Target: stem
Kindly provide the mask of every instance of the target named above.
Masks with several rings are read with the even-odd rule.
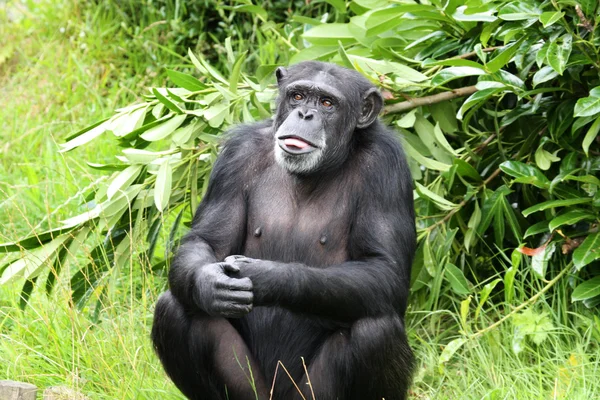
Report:
[[[474,51],[472,52],[466,53],[452,58],[455,59],[465,59],[470,58],[478,54]],[[506,46],[494,46],[492,47],[484,48],[483,47],[482,52],[490,52],[495,51],[495,50],[504,48]]]
[[[478,90],[475,86],[469,86],[467,87],[459,88],[429,96],[419,98],[415,98],[410,100],[386,106],[384,110],[384,115],[404,112],[421,106],[434,104],[460,97],[468,96],[474,93]]]
[[[537,293],[528,300],[518,306],[508,314],[493,324],[468,336],[468,339],[473,339],[480,336],[489,331],[495,328],[504,322],[512,316],[526,307],[534,303],[540,296],[546,292],[564,276],[570,268],[571,264],[570,264],[564,269],[543,288]]]

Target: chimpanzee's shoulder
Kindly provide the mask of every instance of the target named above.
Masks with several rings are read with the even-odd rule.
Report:
[[[224,135],[225,142],[222,149],[221,154],[230,156],[234,156],[244,158],[249,155],[253,154],[254,156],[259,155],[270,148],[273,142],[272,127],[272,120],[266,120],[250,124],[241,124],[234,127],[227,131]]]

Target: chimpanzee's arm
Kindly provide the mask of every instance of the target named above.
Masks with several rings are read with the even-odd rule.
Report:
[[[365,170],[377,171],[377,174],[364,175],[365,189],[356,194],[357,210],[350,214],[355,215],[348,244],[350,261],[324,268],[313,267],[297,263],[286,264],[263,260],[240,259],[240,275],[251,278],[254,288],[254,305],[278,305],[297,312],[318,315],[335,320],[352,321],[363,317],[402,312],[406,309],[409,290],[411,264],[415,248],[415,227],[411,178],[400,150],[392,147],[379,161]]]
[[[227,143],[213,167],[206,193],[195,215],[191,230],[184,238],[174,258],[169,274],[170,291],[187,309],[202,309],[212,314],[225,315],[227,310],[232,311],[235,307],[233,297],[228,295],[227,291],[238,291],[237,296],[251,290],[251,284],[248,279],[236,279],[229,276],[233,271],[230,265],[217,263],[227,255],[241,251],[243,247],[246,218],[246,201],[244,195],[243,171],[246,167],[245,162],[240,156],[240,148],[244,143],[241,132],[237,132]],[[237,130],[250,130],[254,127],[242,127]],[[250,291],[247,296],[252,300]]]

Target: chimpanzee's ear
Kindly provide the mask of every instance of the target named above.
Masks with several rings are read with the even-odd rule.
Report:
[[[377,88],[371,88],[365,92],[363,102],[361,114],[358,120],[357,128],[365,128],[371,125],[377,118],[383,107],[383,99]]]
[[[281,81],[286,77],[288,72],[287,71],[284,67],[278,67],[275,72],[278,84],[281,84]]]

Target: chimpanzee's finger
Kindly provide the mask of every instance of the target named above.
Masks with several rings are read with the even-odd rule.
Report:
[[[216,289],[223,289],[237,291],[252,291],[253,287],[252,281],[248,277],[239,279],[233,278],[227,278],[219,280],[216,285]]]
[[[233,263],[233,262],[225,260],[226,261],[219,264],[223,267],[223,271],[231,273],[237,273],[240,271],[240,267],[234,264]]]
[[[249,258],[242,255],[231,255],[227,257],[226,257],[224,261],[228,263],[243,262],[245,262],[246,263],[251,261],[252,259]]]
[[[227,303],[242,305],[247,305],[253,303],[253,295],[252,291],[237,291],[225,290],[217,293],[217,299]]]

